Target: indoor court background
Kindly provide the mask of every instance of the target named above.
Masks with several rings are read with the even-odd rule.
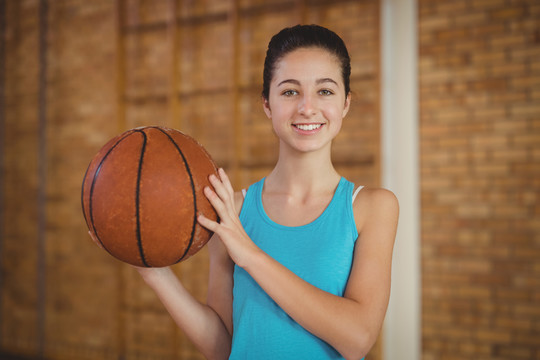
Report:
[[[260,101],[264,55],[269,38],[282,27],[311,22],[331,28],[344,38],[352,57],[352,107],[333,149],[338,170],[356,184],[382,186],[381,113],[381,16],[383,0],[203,0],[0,0],[0,358],[68,360],[113,359],[202,359],[169,318],[159,301],[134,270],[107,255],[90,241],[81,211],[80,186],[88,163],[101,146],[114,135],[136,126],[159,125],[176,128],[198,139],[230,175],[237,189],[245,187],[270,171],[276,159],[276,142]],[[540,2],[536,0],[416,0],[418,49],[412,49],[417,55],[420,218],[421,320],[421,359],[540,359]],[[207,249],[174,268],[185,285],[203,302],[206,294]],[[382,336],[366,359],[384,360]]]

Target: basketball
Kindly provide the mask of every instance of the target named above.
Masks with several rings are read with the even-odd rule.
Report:
[[[81,198],[84,217],[88,228],[106,251],[123,262],[142,267],[165,267],[185,260],[199,251],[208,241],[212,234],[197,223],[197,216],[201,213],[210,219],[217,220],[217,214],[203,193],[203,188],[210,184],[208,178],[211,173],[217,174],[215,163],[205,149],[197,141],[177,130],[155,126],[130,129],[107,142],[90,162],[83,180]]]

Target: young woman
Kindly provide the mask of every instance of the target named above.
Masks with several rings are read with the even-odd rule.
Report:
[[[208,359],[361,359],[367,354],[379,334],[387,307],[390,290],[391,261],[398,216],[398,204],[394,195],[387,190],[356,187],[337,173],[331,161],[331,143],[338,133],[351,102],[349,86],[350,60],[344,43],[335,33],[317,25],[287,27],[274,36],[269,44],[264,68],[263,107],[279,140],[279,158],[272,172],[243,192],[234,192],[225,172],[220,168],[219,177],[211,176],[212,188],[205,188],[205,194],[219,214],[219,223],[199,215],[198,222],[215,233],[209,243],[210,269],[207,304],[198,303],[185,289],[170,268],[137,268],[145,281],[157,294],[175,321]]]

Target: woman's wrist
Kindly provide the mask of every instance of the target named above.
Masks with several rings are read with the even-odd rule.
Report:
[[[254,245],[243,259],[235,264],[249,272],[252,268],[256,267],[263,262],[268,255],[262,250],[258,247]]]
[[[134,267],[139,273],[145,282],[152,287],[156,285],[162,281],[167,281],[171,276],[174,277],[174,272],[173,274],[171,267],[152,268],[138,267]]]

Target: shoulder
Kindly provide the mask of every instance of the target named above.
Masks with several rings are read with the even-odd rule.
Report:
[[[366,187],[360,190],[353,203],[353,208],[354,216],[359,233],[364,227],[374,222],[378,223],[383,222],[387,223],[388,225],[397,224],[397,222],[399,211],[399,203],[397,198],[392,191],[382,188],[376,188]]]
[[[393,192],[387,189],[381,188],[365,187],[359,191],[358,195],[355,201],[355,206],[361,205],[361,203],[367,201],[371,203],[380,203],[384,205],[397,206],[398,202],[397,198]]]

